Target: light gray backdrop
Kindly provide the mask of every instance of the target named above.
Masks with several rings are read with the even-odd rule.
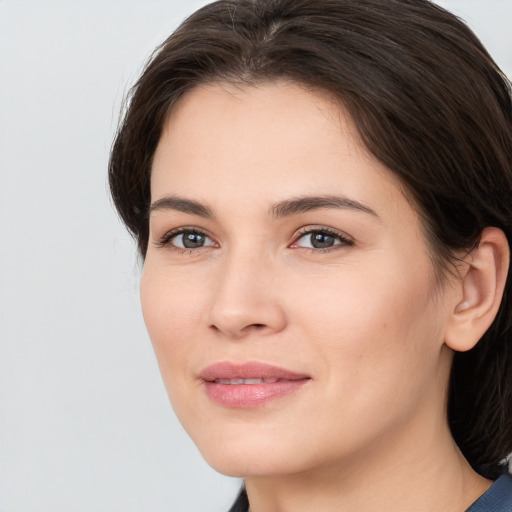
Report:
[[[226,511],[241,482],[218,475],[205,464],[177,422],[169,406],[139,310],[137,266],[133,244],[113,213],[106,190],[106,162],[122,98],[150,51],[189,13],[206,2],[198,0],[0,0],[0,512],[123,512]],[[512,76],[512,0],[446,0],[439,2],[458,13],[470,23],[504,69]]]

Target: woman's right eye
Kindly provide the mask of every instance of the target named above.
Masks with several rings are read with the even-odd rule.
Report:
[[[166,246],[170,245],[179,249],[191,250],[217,245],[207,235],[201,232],[193,230],[182,230],[177,232],[170,232],[163,237],[159,244],[161,246]]]

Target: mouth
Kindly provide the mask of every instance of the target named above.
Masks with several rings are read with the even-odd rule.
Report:
[[[243,385],[264,384],[272,384],[278,382],[278,379],[250,378],[248,379],[237,378],[233,379],[215,379],[213,382],[220,384],[233,385]]]
[[[258,407],[270,401],[295,393],[311,380],[311,376],[294,372],[286,369],[260,362],[250,362],[242,364],[237,364],[226,362],[221,362],[209,366],[202,370],[199,376],[203,383],[206,394],[211,401],[219,405],[230,408],[239,408],[244,409]]]

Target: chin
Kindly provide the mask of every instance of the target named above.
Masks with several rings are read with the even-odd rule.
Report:
[[[244,441],[240,442],[233,442],[233,440],[224,439],[215,446],[210,445],[206,446],[200,442],[196,443],[203,457],[210,466],[218,472],[227,476],[243,478],[249,476],[262,476],[272,474],[279,472],[278,464],[276,459],[283,461],[284,454],[280,453],[276,458],[276,450],[263,447],[249,436]]]
[[[285,459],[275,460],[277,457],[271,457],[269,453],[240,455],[234,451],[230,454],[223,453],[214,455],[210,454],[202,454],[206,461],[213,469],[222,474],[227,476],[239,478],[273,476],[291,474],[300,472],[300,468],[294,468],[292,464],[287,464]]]
[[[219,473],[232,477],[244,478],[250,476],[266,476],[292,473],[306,469],[300,467],[300,460],[297,456],[297,450],[293,448],[289,439],[284,439],[276,432],[269,434],[263,425],[255,425],[253,430],[249,424],[245,427],[224,429],[220,431],[216,429],[210,429],[206,432],[189,432],[193,441],[208,464]]]
[[[192,439],[208,464],[216,471],[227,476],[240,478],[257,477],[284,476],[306,472],[327,462],[332,462],[332,454],[345,451],[346,446],[331,446],[330,450],[321,444],[315,444],[314,438],[305,439],[303,435],[293,436],[288,428],[273,428],[268,424],[243,425],[238,428],[227,428],[222,431],[216,430],[197,433],[192,432]]]

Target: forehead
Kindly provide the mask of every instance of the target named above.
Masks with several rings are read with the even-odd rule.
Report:
[[[350,118],[339,105],[321,93],[308,91],[296,84],[285,82],[275,82],[252,87],[237,88],[228,84],[211,84],[198,87],[187,93],[173,109],[167,120],[153,161],[152,178],[152,199],[165,188],[176,188],[175,193],[183,193],[183,188],[193,185],[197,193],[213,193],[212,187],[220,192],[225,186],[238,182],[243,186],[239,193],[267,189],[267,195],[282,190],[293,194],[293,190],[306,187],[312,192],[326,192],[325,188],[343,186],[345,192],[355,193],[360,186],[385,194],[381,181],[399,190],[392,173],[373,157],[362,143]]]

